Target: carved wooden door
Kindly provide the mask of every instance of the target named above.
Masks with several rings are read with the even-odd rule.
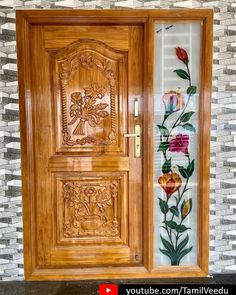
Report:
[[[17,10],[17,43],[20,101],[24,235],[24,266],[26,280],[135,278],[208,276],[209,228],[208,224],[209,208],[209,162],[212,44],[213,11],[207,9],[179,10]]]
[[[83,26],[48,26],[32,26],[31,31],[30,54],[31,58],[29,66],[31,71],[32,95],[30,133],[34,148],[34,159],[35,185],[31,187],[36,213],[35,224],[31,225],[36,233],[35,245],[37,252],[34,263],[41,268],[136,265],[142,263],[142,169],[141,158],[134,155],[134,140],[124,137],[124,133],[134,133],[134,124],[141,124],[142,113],[141,106],[141,99],[143,91],[142,79],[143,43],[143,30],[141,26],[113,26],[107,25]],[[138,97],[139,117],[134,117],[134,101]]]

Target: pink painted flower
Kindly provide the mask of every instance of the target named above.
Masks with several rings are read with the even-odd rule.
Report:
[[[181,152],[187,154],[188,154],[189,136],[187,135],[178,134],[175,138],[170,141],[169,146],[169,151],[174,152]]]

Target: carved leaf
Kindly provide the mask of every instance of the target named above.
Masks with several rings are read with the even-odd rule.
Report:
[[[68,123],[68,125],[72,125],[79,119],[80,115],[78,114],[76,117],[74,112],[70,112],[70,116],[74,118]]]
[[[91,127],[95,127],[99,124],[98,119],[94,116],[90,116],[88,122]]]
[[[107,117],[109,114],[107,111],[101,111],[97,113],[99,114],[98,115],[103,118]]]
[[[72,102],[77,104],[81,99],[82,101],[82,93],[80,92],[75,92],[71,94],[71,100]]]
[[[101,110],[105,109],[108,105],[107,103],[101,103],[97,104],[94,108],[95,111]]]
[[[76,111],[78,109],[78,105],[77,104],[73,104],[71,107],[72,112],[73,111]]]

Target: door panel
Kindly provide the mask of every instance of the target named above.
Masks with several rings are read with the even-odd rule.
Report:
[[[81,25],[79,30],[75,29],[77,27],[71,25],[63,26],[57,26],[51,25],[53,26],[45,26],[44,28],[45,48],[48,49],[62,48],[70,44],[79,40],[86,39],[91,39],[100,41],[106,44],[111,47],[115,48],[119,50],[127,50],[129,46],[129,37],[131,26],[127,26],[123,25],[122,26],[118,26],[106,25],[106,35],[101,27],[102,26],[92,25],[93,26],[85,25],[86,26]]]
[[[96,239],[96,243],[110,243],[127,244],[127,225],[126,221],[127,209],[127,194],[124,190],[127,186],[127,175],[125,171],[123,174],[114,172],[108,174],[99,172],[82,172],[75,175],[61,174],[56,174],[56,194],[55,204],[57,207],[57,219],[56,223],[57,233],[56,245],[62,245],[67,244],[73,241],[74,243],[93,244]],[[93,215],[93,218],[88,218]]]
[[[143,91],[142,69],[143,45],[143,30],[141,26],[110,27],[97,25],[93,34],[93,27],[88,28],[77,26],[70,27],[65,38],[60,26],[54,27],[56,34],[49,34],[53,29],[46,26],[33,26],[31,32],[31,57],[33,112],[36,181],[35,194],[36,210],[37,262],[42,268],[61,267],[78,267],[112,265],[116,266],[141,264],[143,248],[142,241],[142,166],[141,157],[135,159],[133,141],[124,137],[124,133],[134,133],[134,124],[141,124],[142,118],[141,99]],[[111,28],[115,34],[116,29],[122,39],[122,50],[117,47],[117,39],[109,35]],[[134,119],[134,98],[139,98],[139,116]]]
[[[56,141],[56,152],[70,152],[74,151],[78,152],[99,153],[115,153],[126,154],[126,148],[123,135],[126,127],[127,113],[127,59],[126,52],[118,51],[109,47],[105,43],[92,39],[82,39],[58,51],[55,55],[51,54],[53,61],[54,91],[55,95],[56,125],[55,129]]]

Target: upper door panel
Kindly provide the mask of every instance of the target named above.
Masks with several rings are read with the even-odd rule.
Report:
[[[126,150],[124,142],[123,134],[126,127],[127,107],[127,52],[117,50],[96,39],[79,39],[79,41],[73,43],[62,49],[57,50],[55,54],[51,53],[53,76],[54,81],[53,86],[55,110],[55,120],[56,152],[68,152],[111,153],[125,154]]]

